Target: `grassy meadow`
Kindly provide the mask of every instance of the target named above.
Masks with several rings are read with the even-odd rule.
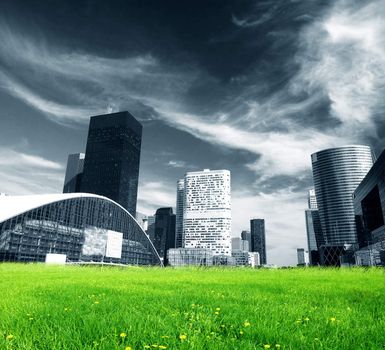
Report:
[[[95,267],[0,264],[0,349],[118,349],[125,350],[148,349],[326,349],[385,349],[385,269],[297,269],[275,270],[239,268],[183,269]]]

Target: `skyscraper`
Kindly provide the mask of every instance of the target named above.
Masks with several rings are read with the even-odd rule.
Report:
[[[184,182],[185,186],[183,221],[184,248],[203,248],[210,249],[214,255],[231,255],[231,199],[230,172],[227,170],[212,170],[206,169],[202,171],[186,173]]]
[[[140,156],[142,129],[142,125],[129,113],[126,111],[111,114],[101,115],[91,117],[90,121],[84,165],[84,169],[81,184],[81,192],[85,192],[97,194],[108,197],[121,205],[126,209],[135,217],[136,209]]]
[[[323,150],[311,155],[314,184],[323,236],[325,244],[321,249],[321,263],[327,265],[339,265],[339,257],[343,251],[344,246],[357,242],[357,237],[355,225],[353,202],[352,196],[354,191],[370,169],[373,163],[373,157],[370,147],[361,145],[353,145]]]
[[[254,252],[258,252],[260,256],[260,263],[263,265],[267,264],[266,253],[265,228],[265,223],[264,219],[251,219],[250,222],[251,244],[251,251]]]
[[[79,192],[80,190],[81,179],[84,166],[84,157],[85,157],[84,153],[76,153],[74,154],[70,154],[68,157],[66,171],[63,189],[63,193],[70,193]]]
[[[177,248],[181,248],[184,246],[183,243],[183,214],[184,192],[184,179],[181,179],[177,181],[177,188],[176,209],[176,226],[175,247]]]
[[[166,262],[167,254],[167,250],[171,248],[175,248],[175,220],[176,218],[171,207],[166,208],[161,208],[157,209],[155,216],[155,228],[151,233],[150,238],[163,262]]]

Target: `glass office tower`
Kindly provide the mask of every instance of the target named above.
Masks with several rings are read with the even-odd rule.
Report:
[[[130,113],[126,111],[111,114],[101,115],[91,117],[89,128],[83,174],[81,185],[81,192],[92,193],[104,196],[118,203],[130,212],[131,215],[135,217],[136,209],[138,182],[141,144],[142,126]]]
[[[251,251],[254,252],[258,252],[260,256],[260,264],[264,265],[267,263],[266,252],[265,228],[265,223],[264,219],[251,219],[250,222],[251,244]]]
[[[354,191],[370,169],[373,163],[373,155],[370,147],[362,145],[353,145],[323,150],[311,155],[312,163],[314,184],[325,246],[322,250],[324,251],[324,259],[328,254],[334,266],[336,260],[333,251],[337,254],[341,253],[343,247],[357,242],[357,236],[356,231],[352,196]],[[327,260],[323,262],[327,265]]]

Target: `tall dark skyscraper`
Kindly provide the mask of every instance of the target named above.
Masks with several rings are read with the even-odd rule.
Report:
[[[167,254],[167,250],[171,248],[175,248],[175,236],[176,220],[176,216],[173,212],[172,207],[166,208],[160,208],[156,211],[155,218],[155,226],[154,230],[150,233],[150,238],[153,243],[155,248],[157,251],[163,262],[166,262]]]
[[[138,182],[141,144],[142,126],[128,111],[109,114],[93,116],[90,120],[83,174],[81,185],[81,192],[92,193],[104,196],[113,200],[121,205],[130,212],[131,215],[135,217],[136,209]]]
[[[63,193],[70,193],[79,192],[81,183],[82,174],[84,166],[84,153],[78,153],[74,154],[69,154],[68,158],[65,177],[63,189]]]
[[[266,254],[265,228],[265,223],[264,219],[251,219],[250,222],[251,245],[251,251],[254,252],[258,252],[260,256],[260,264],[264,265],[265,264],[267,263]]]

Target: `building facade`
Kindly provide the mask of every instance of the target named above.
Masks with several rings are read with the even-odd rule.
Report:
[[[370,266],[381,265],[385,265],[385,151],[383,151],[373,166],[354,192],[353,196],[354,210],[357,233],[358,243],[356,248],[355,255],[357,265],[365,265]]]
[[[266,251],[265,228],[265,223],[264,219],[251,219],[250,222],[251,244],[252,243],[251,247],[251,251],[254,252],[259,252],[260,262],[263,265],[267,264]]]
[[[239,250],[246,251],[246,252],[250,251],[249,248],[249,242],[246,240],[244,240],[239,237],[233,237],[231,241],[232,243],[232,250]]]
[[[84,166],[84,162],[85,154],[83,153],[78,153],[74,154],[70,154],[68,157],[65,177],[63,189],[63,193],[69,193],[80,192],[80,188],[83,170]]]
[[[81,184],[81,192],[92,193],[107,197],[118,203],[130,212],[131,216],[135,216],[136,210],[141,144],[142,130],[142,126],[129,112],[120,112],[104,115],[93,116],[90,120],[83,174]]]
[[[155,218],[155,226],[151,236],[149,236],[154,246],[164,263],[166,263],[167,259],[167,250],[171,248],[175,248],[175,231],[176,217],[171,207],[166,208],[160,208],[156,211]]]
[[[318,209],[316,197],[315,193],[315,189],[313,188],[312,188],[308,190],[308,209]]]
[[[67,263],[103,263],[133,265],[162,265],[160,258],[150,240],[132,216],[120,205],[105,197],[84,193],[72,193],[68,194],[25,196],[12,196],[0,198],[0,261],[35,262],[44,262],[48,254],[64,256]]]
[[[185,186],[183,224],[184,248],[193,248],[210,249],[214,255],[224,255],[231,256],[231,199],[230,172],[226,170],[212,170],[206,169],[203,171],[186,173],[184,182]]]
[[[174,267],[193,266],[213,266],[213,253],[210,249],[190,248],[176,248],[174,249],[170,249],[167,251],[168,261],[169,265]]]
[[[370,169],[373,163],[373,156],[370,147],[361,145],[353,145],[323,150],[311,155],[314,184],[320,220],[322,228],[324,243],[320,250],[320,259],[322,265],[338,265],[338,257],[346,246],[356,243],[357,239],[352,196],[354,191]]]
[[[176,209],[176,225],[175,246],[176,248],[180,248],[184,247],[183,236],[183,219],[184,197],[184,179],[179,179],[177,182],[177,188]]]

